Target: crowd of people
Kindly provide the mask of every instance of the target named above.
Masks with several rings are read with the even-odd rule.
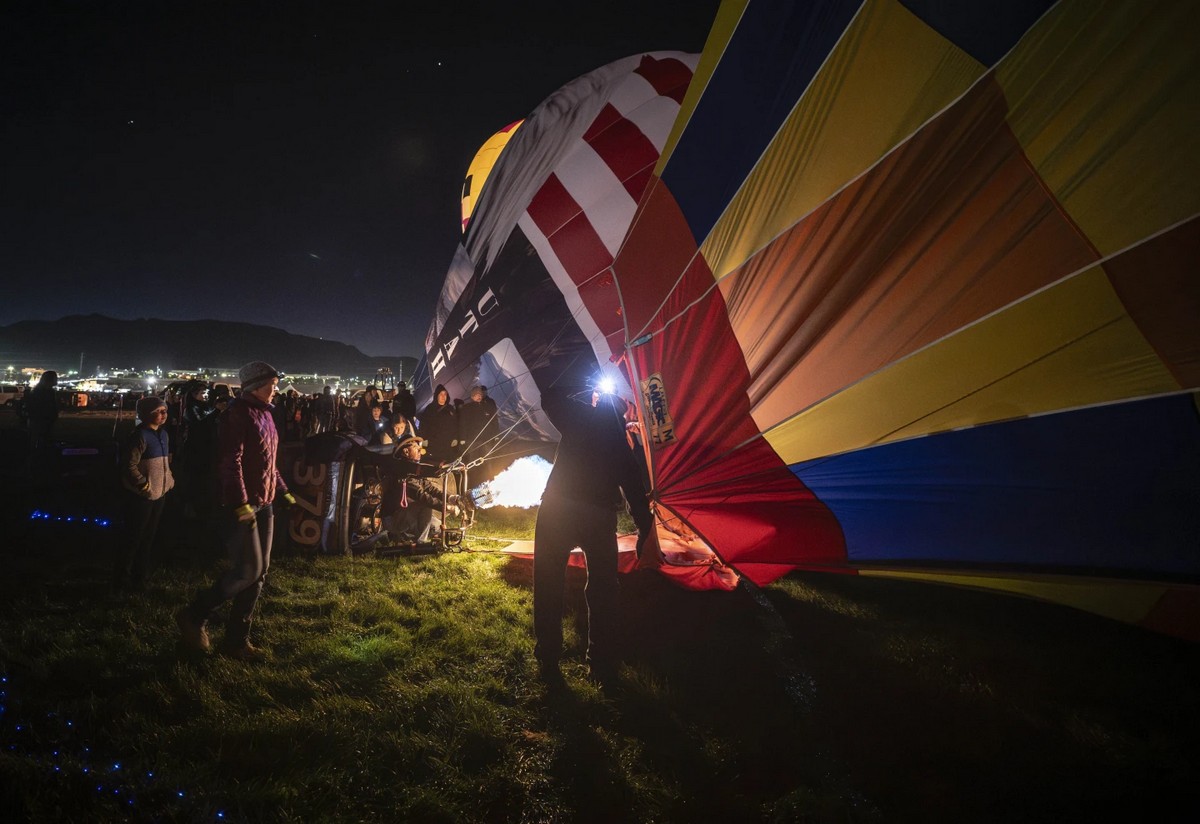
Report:
[[[386,533],[411,546],[437,539],[442,514],[457,515],[471,503],[447,482],[452,467],[476,467],[476,478],[489,479],[501,433],[496,403],[481,384],[470,387],[469,400],[452,400],[446,386],[436,385],[431,402],[418,412],[413,396],[402,383],[391,394],[371,385],[349,403],[329,387],[309,397],[291,389],[278,393],[279,373],[263,361],[241,367],[237,389],[194,382],[162,397],[150,395],[137,401],[137,425],[120,446],[125,535],[114,562],[113,585],[117,591],[142,590],[153,567],[155,540],[169,496],[181,495],[183,516],[213,527],[207,541],[225,546],[230,562],[211,586],[199,592],[175,615],[185,647],[207,653],[212,647],[207,630],[224,602],[230,602],[220,652],[248,662],[263,656],[249,639],[253,616],[270,564],[276,506],[296,503],[277,464],[281,443],[330,433],[352,442],[382,471],[381,512]],[[542,408],[563,435],[535,528],[534,610],[535,652],[541,675],[552,686],[561,685],[562,619],[565,568],[572,549],[579,546],[587,556],[588,660],[593,677],[603,685],[616,681],[618,608],[616,511],[628,505],[639,531],[638,555],[653,536],[653,522],[626,417],[629,406],[596,390],[588,400],[551,387],[543,392]],[[44,449],[58,414],[54,372],[47,372],[24,398],[33,448]]]

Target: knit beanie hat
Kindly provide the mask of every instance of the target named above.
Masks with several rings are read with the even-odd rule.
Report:
[[[248,363],[239,369],[239,377],[242,391],[251,392],[267,383],[274,378],[279,378],[279,373],[270,364],[258,361]]]
[[[135,408],[138,419],[143,422],[147,422],[151,414],[157,409],[161,407],[165,407],[166,403],[160,398],[155,396],[148,396],[140,399],[136,402]]]

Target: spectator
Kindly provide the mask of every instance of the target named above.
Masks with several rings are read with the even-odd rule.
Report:
[[[447,463],[457,458],[457,421],[454,407],[451,403],[449,394],[444,385],[438,384],[435,389],[433,399],[420,413],[418,433],[428,442],[428,459],[435,463]]]
[[[121,452],[121,476],[124,493],[125,539],[114,570],[113,585],[115,590],[131,589],[138,592],[144,591],[147,577],[150,571],[152,551],[167,494],[175,484],[170,465],[169,436],[165,428],[168,411],[166,402],[151,395],[137,403],[138,425],[124,442]]]
[[[416,435],[415,427],[411,421],[400,415],[395,415],[390,421],[388,425],[380,434],[378,444],[395,446],[405,439]]]
[[[381,443],[381,439],[389,429],[390,425],[390,421],[383,415],[383,405],[378,401],[373,401],[370,406],[370,421],[368,425],[368,444],[377,445]]]
[[[496,402],[487,395],[487,387],[476,383],[470,390],[469,401],[459,409],[459,439],[465,461],[469,464],[477,460],[483,461],[471,474],[473,480],[477,479],[481,482],[490,480],[495,476],[494,463],[487,458],[495,449],[499,441],[500,433],[498,410]]]
[[[336,431],[337,404],[337,397],[333,395],[331,386],[325,386],[321,395],[317,397],[315,404],[315,430],[313,434]]]
[[[37,453],[49,446],[52,430],[59,416],[59,405],[57,395],[58,373],[52,370],[47,370],[41,374],[37,384],[25,390],[23,409],[29,425],[31,451]]]
[[[374,422],[371,411],[372,403],[379,401],[381,396],[378,389],[372,385],[367,386],[354,409],[353,426],[354,431],[365,438],[370,439],[375,431]]]
[[[401,415],[410,420],[416,419],[417,415],[415,399],[405,383],[401,380],[398,384],[393,401],[393,411]]]

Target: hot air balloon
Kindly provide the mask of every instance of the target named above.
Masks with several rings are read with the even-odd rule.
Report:
[[[461,198],[462,204],[462,230],[466,231],[479,194],[483,187],[492,168],[495,164],[504,148],[520,126],[523,121],[519,120],[506,126],[491,136],[480,148],[470,163],[462,188]]]
[[[1200,638],[1200,414],[1200,276],[1200,60],[1194,47],[1200,15],[1192,3],[990,2],[955,5],[924,2],[739,0],[723,4],[701,59],[651,57],[695,68],[687,92],[644,96],[641,109],[665,113],[680,100],[667,137],[648,140],[646,150],[620,200],[594,182],[602,152],[577,149],[609,134],[608,106],[639,57],[571,83],[535,111],[496,165],[450,275],[428,342],[429,363],[439,382],[488,373],[521,400],[504,408],[529,436],[554,436],[537,418],[537,387],[604,368],[621,372],[645,425],[650,479],[669,571],[688,587],[725,586],[738,576],[761,585],[795,569],[901,577],[990,588],[1050,599],[1168,632]]]
[[[558,437],[538,407],[539,387],[562,381],[585,383],[624,349],[624,332],[611,265],[677,114],[698,56],[673,52],[637,55],[605,66],[563,87],[528,116],[499,156],[481,193],[464,239],[454,257],[427,339],[426,394],[434,384],[445,384],[454,397],[465,397],[471,384],[483,383],[501,407],[505,430],[512,436],[541,441]],[[623,374],[613,366],[608,372],[620,380]]]

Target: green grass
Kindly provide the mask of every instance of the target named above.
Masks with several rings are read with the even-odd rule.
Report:
[[[1057,606],[985,593],[905,582],[795,573],[760,591],[686,593],[653,572],[622,577],[626,653],[619,694],[607,697],[584,678],[582,576],[570,573],[565,692],[548,694],[532,666],[530,567],[488,550],[390,559],[279,555],[274,561],[253,634],[269,658],[256,666],[186,653],[179,648],[172,613],[220,568],[185,545],[169,546],[149,593],[115,598],[105,589],[112,535],[8,520],[0,580],[0,669],[7,678],[0,728],[0,821],[444,821],[465,822],[622,821],[1014,821],[1189,820],[1199,801],[1195,779],[1200,772],[1200,654],[1195,646]],[[485,512],[477,534],[519,538],[532,532],[532,511]]]

